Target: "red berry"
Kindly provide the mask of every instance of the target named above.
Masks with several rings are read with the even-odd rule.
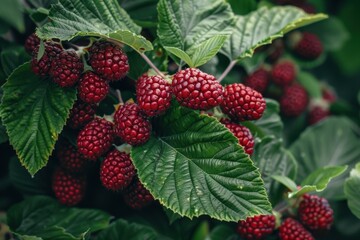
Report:
[[[153,196],[150,193],[143,185],[140,181],[136,175],[130,185],[126,188],[125,188],[123,192],[123,196],[125,203],[129,206],[134,209],[140,209],[151,204],[154,200]]]
[[[217,82],[215,77],[209,74],[203,72],[198,69],[194,68],[188,68],[178,72],[173,76],[172,87],[172,91],[180,105],[190,108],[194,109],[203,110],[207,110],[214,107],[219,105],[223,100],[223,87]]]
[[[292,83],[294,80],[296,76],[296,69],[294,64],[290,61],[281,61],[274,66],[273,65],[272,73],[271,71],[272,81],[277,85],[282,86],[286,86]]]
[[[236,229],[240,236],[245,239],[250,240],[258,240],[263,239],[274,231],[275,225],[275,217],[272,215],[257,215],[259,216],[249,217],[245,220],[239,221]]]
[[[130,103],[120,107],[115,113],[114,118],[115,127],[115,131],[116,135],[120,137],[123,141],[131,145],[138,145],[143,144],[149,140],[151,132],[151,125],[149,121],[143,114],[140,109],[138,105],[134,103]]]
[[[299,222],[294,219],[290,218],[286,218],[288,219],[284,220],[279,229],[279,235],[281,240],[315,240],[311,233],[306,230]]]
[[[90,71],[88,71],[82,75],[78,88],[78,90],[79,96],[81,100],[87,103],[98,103],[102,101],[107,95],[109,91],[109,85],[107,81],[106,81],[96,74]]]
[[[104,119],[100,118],[95,118],[82,129],[79,134],[77,140],[78,151],[87,159],[91,160],[95,160],[107,152],[110,148],[114,139],[114,129],[113,131],[114,124]]]
[[[101,165],[100,174],[100,178],[103,185],[108,189],[116,191],[116,190],[120,190],[128,186],[135,175],[136,174],[134,165],[133,165],[129,154],[123,152],[119,152],[119,151],[115,149],[107,154]]]
[[[295,83],[295,84],[289,86],[285,88],[284,89],[283,94],[280,100],[280,106],[282,114],[289,117],[294,117],[298,116],[305,111],[308,101],[308,96],[306,90],[300,85]]]
[[[290,46],[293,50],[296,55],[306,60],[314,60],[318,58],[322,53],[323,51],[323,47],[322,43],[318,37],[314,34],[307,32],[294,32],[294,33],[290,35],[289,40],[290,38]]]
[[[170,106],[171,98],[172,98],[171,94],[170,85],[167,81],[162,78],[158,76],[143,76],[138,79],[136,86],[137,103],[143,112],[148,116],[153,116],[158,115],[166,111]]]
[[[326,100],[320,99],[315,100],[311,101],[309,109],[308,119],[308,123],[311,125],[316,123],[326,118],[330,115],[329,104]]]
[[[250,155],[253,153],[254,143],[254,139],[249,129],[246,127],[239,124],[226,121],[221,121],[225,126],[225,127],[229,129],[238,140],[240,145],[243,146],[245,152]]]
[[[40,42],[40,40],[35,33],[32,33],[32,34],[28,36],[25,42],[24,46],[26,51],[30,54],[34,51],[35,48],[39,46]]]
[[[72,51],[63,51],[55,57],[51,63],[50,75],[55,83],[56,83],[61,87],[72,87],[77,83],[84,68],[84,66],[81,60],[78,56],[75,51],[71,50]]]
[[[304,226],[312,230],[330,229],[333,222],[333,211],[326,199],[318,196],[314,195],[305,194],[302,198],[298,210],[298,215],[300,220]]]
[[[94,104],[89,104],[85,103],[80,100],[77,100],[70,111],[70,115],[67,124],[70,128],[75,129],[82,127],[89,122],[94,119],[96,111],[96,105]]]
[[[264,99],[260,93],[256,91],[251,88],[239,83],[234,83],[226,86],[224,96],[224,100],[220,105],[223,112],[234,120],[244,121],[249,120],[254,120],[259,119],[262,115],[266,107],[266,103]]]
[[[32,70],[36,75],[45,76],[48,74],[50,69],[52,60],[61,52],[62,52],[62,47],[58,44],[51,42],[45,42],[44,45],[45,49],[43,54],[39,61],[37,60],[39,48],[41,46],[37,46],[34,50],[32,54],[31,66]]]
[[[68,142],[66,142],[61,145],[60,146],[57,151],[57,155],[60,165],[67,171],[73,173],[78,173],[83,172],[86,167],[87,163],[87,161],[78,151],[76,147],[72,145]]]
[[[86,186],[86,178],[82,175],[74,175],[70,173],[66,172],[62,169],[58,168],[54,173],[52,181],[52,188],[58,201],[62,204],[70,206],[76,205],[78,203],[82,200],[85,192]]]
[[[332,103],[336,101],[337,100],[337,96],[334,90],[327,86],[325,86],[324,88],[323,86],[322,93],[322,98],[328,102],[328,103]]]
[[[89,49],[90,57],[89,62],[95,72],[107,80],[111,81],[115,81],[120,79],[126,76],[126,75],[129,70],[128,58],[126,54],[122,50],[119,46],[109,42],[97,42]]]
[[[251,74],[245,79],[244,85],[245,85],[259,92],[260,93],[264,93],[268,85],[269,81],[269,74],[267,70],[263,68],[259,68]]]

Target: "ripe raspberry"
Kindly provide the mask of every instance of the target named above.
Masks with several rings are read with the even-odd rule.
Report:
[[[90,57],[89,62],[95,72],[107,80],[111,81],[115,81],[120,79],[126,76],[126,75],[129,70],[128,58],[126,54],[122,50],[119,46],[109,42],[97,42],[89,49]]]
[[[80,82],[78,88],[79,96],[81,100],[87,103],[99,103],[105,98],[109,91],[109,85],[107,81],[106,81],[96,74],[93,72],[89,71],[85,73],[84,73],[80,80]]]
[[[130,103],[120,107],[115,113],[114,118],[115,127],[115,131],[116,135],[120,137],[123,141],[131,145],[138,145],[143,144],[149,140],[151,132],[151,126],[150,122],[146,118],[141,111],[140,107],[134,103]]]
[[[289,36],[290,47],[294,52],[297,56],[306,60],[314,60],[319,57],[322,53],[323,51],[323,47],[322,43],[318,37],[314,34],[307,32],[294,32]]]
[[[69,87],[73,86],[77,83],[84,68],[84,66],[81,60],[78,56],[75,51],[71,50],[72,51],[63,51],[55,57],[51,63],[50,75],[55,83],[56,83],[61,87]]]
[[[298,215],[300,220],[304,226],[312,230],[330,229],[333,222],[333,211],[330,206],[327,200],[324,198],[314,195],[305,194],[302,198],[298,210]]]
[[[95,160],[101,156],[109,150],[111,146],[114,139],[114,129],[113,131],[114,124],[104,119],[100,118],[95,118],[82,129],[79,134],[77,140],[78,151],[87,159],[91,160]]]
[[[102,183],[106,188],[114,191],[123,189],[128,186],[135,175],[136,174],[134,165],[133,165],[129,154],[122,152],[117,151],[116,149],[108,153],[101,165],[100,174],[100,178]]]
[[[234,83],[226,86],[224,96],[224,100],[220,105],[223,112],[234,120],[244,121],[249,120],[254,120],[259,119],[262,115],[266,107],[266,104],[264,99],[260,93],[256,91],[251,88],[239,83]]]
[[[225,126],[227,128],[231,131],[238,140],[240,145],[243,146],[245,152],[250,155],[253,153],[254,141],[254,139],[249,129],[246,127],[239,124],[228,121],[221,120],[221,121]]]
[[[269,81],[269,75],[268,71],[264,68],[259,68],[259,69],[255,71],[245,79],[244,85],[245,85],[259,92],[260,93],[264,93],[268,85]]]
[[[311,233],[306,230],[297,220],[290,218],[285,219],[279,228],[279,235],[281,240],[315,240]]]
[[[80,154],[76,148],[68,142],[66,142],[61,145],[57,151],[57,155],[60,165],[67,171],[71,173],[79,173],[84,171],[86,167],[87,163],[86,159]]]
[[[170,85],[167,81],[158,76],[149,76],[147,77],[140,77],[137,83],[136,88],[137,102],[142,111],[148,116],[153,116],[158,115],[166,111],[170,106],[171,98],[172,98],[171,94]]]
[[[94,119],[96,111],[96,105],[94,104],[89,104],[85,103],[80,100],[77,100],[71,109],[69,118],[67,124],[70,128],[75,129],[81,128],[82,127],[89,122]]]
[[[126,204],[132,208],[135,209],[140,209],[152,203],[154,200],[153,196],[150,193],[143,185],[140,181],[136,175],[130,185],[126,188],[124,189],[123,194],[123,198]]]
[[[40,42],[40,40],[35,33],[32,33],[32,34],[28,36],[26,40],[24,45],[26,52],[28,52],[30,55],[34,50],[35,48],[39,46]]]
[[[296,83],[284,88],[283,94],[280,100],[280,106],[282,114],[289,117],[295,117],[300,115],[306,108],[308,101],[308,96],[306,90],[300,85]]]
[[[50,69],[52,60],[62,51],[62,47],[58,44],[51,42],[45,42],[44,45],[45,49],[44,53],[38,62],[38,60],[37,60],[39,48],[41,46],[37,46],[34,50],[32,54],[31,66],[32,70],[36,75],[45,76],[48,74]]]
[[[217,82],[215,77],[209,74],[203,72],[198,69],[194,68],[187,68],[176,73],[173,77],[172,87],[172,91],[180,105],[190,108],[194,109],[203,110],[207,110],[214,107],[219,105],[223,100],[223,87]]]
[[[315,99],[317,100],[312,100],[309,105],[308,123],[311,125],[316,123],[326,118],[330,115],[329,104],[326,100],[320,99]]]
[[[52,181],[52,188],[58,201],[62,204],[70,206],[76,205],[78,203],[82,200],[85,192],[86,186],[86,180],[84,176],[80,175],[74,175],[70,173],[66,172],[62,169],[58,168],[54,173]]]
[[[295,65],[290,61],[286,61],[288,60],[284,61],[281,61],[274,66],[271,73],[272,77],[272,82],[273,80],[274,84],[281,86],[286,86],[292,83],[294,80],[296,76],[296,72]]]
[[[337,100],[337,96],[334,90],[331,88],[327,86],[324,86],[322,90],[322,98],[329,103],[332,103],[336,101]]]
[[[263,239],[274,231],[275,225],[275,217],[272,215],[257,215],[259,216],[249,217],[245,220],[239,221],[237,225],[237,231],[242,238],[249,240],[258,240]]]

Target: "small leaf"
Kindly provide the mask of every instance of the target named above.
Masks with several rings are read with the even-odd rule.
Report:
[[[347,166],[328,166],[318,169],[313,172],[303,181],[301,183],[302,188],[299,190],[294,191],[288,194],[289,198],[298,197],[306,193],[313,191],[320,192],[326,189],[327,186],[332,179],[342,174],[347,168]]]
[[[274,7],[270,9],[263,7],[245,16],[236,16],[236,24],[232,33],[228,41],[227,40],[221,52],[231,60],[239,60],[246,57],[251,57],[253,54],[255,49],[263,45],[270,44],[274,39],[282,37],[286,33],[295,29],[321,20],[327,18],[327,15],[321,14],[310,15],[295,7],[289,6],[283,6],[279,7]]]
[[[58,86],[49,79],[43,79],[37,76],[31,71],[29,62],[17,68],[9,77],[3,88],[4,93],[0,107],[0,115],[9,136],[10,143],[14,148],[22,165],[24,165],[32,176],[40,169],[46,165],[53,149],[58,136],[66,122],[70,110],[76,98],[76,91],[72,88],[62,88]]]
[[[139,52],[145,52],[153,49],[151,42],[150,42],[140,35],[141,28],[134,23],[126,12],[119,5],[117,1],[113,0],[94,1],[90,0],[60,0],[58,4],[52,5],[49,15],[50,21],[37,30],[37,35],[41,38],[48,39],[53,38],[57,38],[61,40],[70,40],[78,36],[95,36],[107,39],[110,39],[121,42],[128,45]]]
[[[45,52],[45,46],[43,41],[40,41],[39,48],[37,55],[37,61],[40,61],[43,56]]]
[[[182,216],[186,216],[190,218],[206,214],[213,218],[225,221],[237,221],[253,215],[270,213],[271,209],[260,174],[242,147],[237,144],[238,140],[221,124],[214,118],[199,114],[195,111],[172,104],[172,108],[161,118],[155,124],[158,137],[151,137],[147,143],[141,146],[133,147],[131,154],[134,164],[138,171],[139,177],[142,182],[155,198],[159,200],[161,204]]]
[[[188,54],[182,50],[178,48],[174,47],[170,47],[164,46],[164,49],[172,54],[176,56],[187,63],[189,66],[193,66],[194,64],[192,60]]]
[[[73,240],[77,240],[84,239],[86,235],[108,227],[111,217],[106,213],[98,210],[90,209],[69,208],[64,206],[62,206],[53,199],[43,196],[36,196],[25,199],[24,201],[12,206],[7,213],[7,222],[13,232],[22,239],[36,239],[40,238],[44,240],[60,240],[64,239]]]
[[[322,96],[322,92],[319,80],[315,78],[315,76],[307,72],[302,71],[297,74],[297,79],[301,85],[305,88],[310,97],[315,98],[321,98]]]
[[[357,163],[355,167],[355,168],[352,169],[350,173],[350,177],[346,179],[344,189],[345,194],[349,208],[354,215],[358,218],[360,219],[360,190],[359,192],[360,186],[360,163]]]
[[[291,179],[285,176],[275,175],[274,175],[270,177],[274,178],[273,179],[281,183],[285,186],[290,190],[295,191],[297,191],[297,186],[295,182]]]

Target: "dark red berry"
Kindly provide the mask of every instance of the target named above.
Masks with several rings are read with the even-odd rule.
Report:
[[[100,178],[103,185],[106,188],[114,191],[121,190],[128,186],[131,182],[136,173],[134,165],[133,165],[129,154],[123,152],[119,152],[119,151],[115,149],[108,153],[101,165],[100,174]]]
[[[203,110],[207,110],[214,107],[219,105],[223,100],[223,87],[217,81],[215,77],[209,74],[203,72],[198,69],[194,68],[188,68],[178,72],[173,76],[172,87],[172,91],[180,105],[190,108],[194,109]]]
[[[309,32],[295,32],[291,34],[289,38],[290,42],[290,46],[293,50],[296,55],[306,60],[314,60],[318,58],[323,52],[323,45],[319,38],[314,34]]]
[[[65,142],[61,144],[57,150],[57,155],[59,162],[63,169],[64,169],[69,172],[74,173],[79,173],[84,171],[86,167],[87,163],[87,160],[78,152],[77,148],[68,142]]]
[[[149,140],[151,132],[151,125],[149,121],[141,111],[138,105],[134,103],[129,103],[120,107],[116,112],[114,116],[115,130],[116,135],[120,137],[123,141],[131,145],[138,145],[143,144]]]
[[[32,34],[28,36],[26,40],[24,45],[25,49],[28,52],[26,53],[32,54],[32,53],[36,47],[38,47],[40,43],[40,40],[35,33],[32,33]]]
[[[37,46],[34,50],[32,54],[31,66],[32,70],[36,75],[45,76],[49,73],[51,65],[52,60],[61,52],[62,52],[62,47],[58,44],[51,42],[45,42],[44,45],[45,50],[39,61],[37,60],[38,56],[38,53],[40,46]]]
[[[107,152],[110,148],[113,142],[114,138],[114,124],[104,119],[100,118],[95,118],[82,129],[79,134],[77,140],[78,151],[87,159],[91,160],[95,160]]]
[[[240,236],[245,239],[250,240],[258,240],[263,239],[274,231],[275,225],[275,217],[272,215],[258,215],[253,217],[249,217],[245,220],[239,221],[236,229]]]
[[[266,103],[264,99],[260,93],[256,91],[251,88],[239,83],[235,83],[229,85],[225,87],[224,99],[220,106],[221,106],[222,111],[234,120],[244,121],[249,120],[254,120],[259,119],[262,115],[266,107]]]
[[[272,81],[277,85],[281,86],[285,86],[289,85],[295,80],[296,74],[296,69],[294,63],[290,61],[284,60],[286,61],[281,61],[274,65],[271,73]]]
[[[285,88],[284,89],[283,94],[280,100],[280,106],[282,114],[289,117],[294,117],[298,116],[305,111],[306,108],[308,103],[308,96],[306,90],[300,85],[296,83],[294,84],[289,86]]]
[[[151,204],[154,200],[153,196],[150,193],[143,185],[138,178],[136,175],[130,185],[126,188],[125,188],[123,192],[123,196],[125,203],[129,206],[134,209],[140,209]]]
[[[90,57],[89,62],[95,72],[107,80],[111,81],[115,81],[120,79],[126,76],[126,75],[129,70],[128,58],[126,54],[122,50],[119,46],[109,42],[97,42],[89,49]]]
[[[107,81],[106,81],[96,74],[90,71],[88,71],[82,75],[78,88],[78,93],[81,100],[87,103],[98,103],[102,101],[107,95],[109,91],[109,85]]]
[[[316,99],[318,100],[312,100],[309,105],[308,123],[311,125],[316,123],[326,118],[330,115],[330,107],[329,103],[325,100],[321,99]]]
[[[311,233],[306,230],[299,222],[294,219],[290,218],[286,218],[288,219],[284,220],[279,229],[279,235],[281,240],[315,240]]]
[[[54,192],[56,197],[60,203],[68,206],[72,206],[77,204],[83,199],[86,187],[86,181],[85,176],[81,175],[75,175],[67,172],[60,168],[58,168],[54,173],[52,181],[52,188]]]
[[[68,120],[67,123],[68,126],[73,129],[77,129],[82,127],[92,120],[94,119],[96,111],[96,106],[95,104],[91,104],[85,103],[80,100],[77,100],[70,111],[70,115]]]
[[[236,123],[230,122],[226,122],[228,123],[224,123],[225,127],[229,129],[238,140],[240,145],[243,147],[245,152],[250,155],[253,153],[254,143],[255,145],[254,139],[249,129],[246,127]]]
[[[137,103],[143,112],[148,116],[155,116],[160,114],[166,111],[170,107],[171,97],[172,97],[171,93],[170,84],[165,80],[159,76],[143,76],[138,79],[136,86]]]
[[[251,74],[245,79],[244,85],[245,85],[259,92],[259,93],[263,93],[265,92],[269,82],[269,75],[268,71],[264,68],[259,68]]]

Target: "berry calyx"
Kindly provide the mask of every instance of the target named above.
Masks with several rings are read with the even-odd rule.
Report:
[[[52,188],[55,196],[61,204],[69,206],[73,206],[79,203],[83,199],[86,187],[86,178],[81,175],[75,175],[67,172],[60,168],[58,168],[53,175],[52,184]]]
[[[323,45],[319,38],[316,35],[309,32],[294,32],[289,36],[290,47],[298,57],[299,57],[306,60],[314,60],[318,58],[323,52]]]
[[[209,74],[203,72],[198,69],[194,68],[189,68],[177,72],[173,77],[172,86],[172,91],[180,105],[190,108],[200,110],[207,110],[214,107],[219,105],[223,100],[223,87],[217,82],[215,77]]]
[[[143,144],[149,140],[151,132],[151,125],[149,121],[142,112],[140,108],[137,104],[133,103],[127,103],[119,108],[115,113],[114,118],[115,128],[115,132],[117,136],[121,138],[121,140],[131,145],[139,145]]]
[[[267,70],[265,68],[261,67],[248,76],[245,80],[244,85],[245,85],[259,92],[259,93],[263,93],[265,92],[269,82],[269,74]]]
[[[275,225],[275,216],[273,215],[258,215],[253,217],[249,217],[245,220],[240,221],[238,222],[236,231],[238,232],[240,236],[248,240],[258,240],[263,239],[274,231]]]
[[[166,111],[170,106],[171,99],[172,97],[171,93],[170,84],[165,80],[159,76],[143,76],[138,79],[136,86],[136,90],[137,100],[138,105],[144,113],[148,116],[155,116],[160,114]]]
[[[31,33],[33,34],[29,35],[25,41],[24,47],[27,53],[31,54],[34,50],[35,48],[39,46],[40,42],[40,40],[35,33]]]
[[[223,112],[224,113],[234,120],[244,121],[249,120],[255,120],[260,118],[265,110],[266,106],[266,102],[260,93],[251,88],[239,83],[235,83],[229,85],[225,87],[224,99],[220,106]]]
[[[46,76],[49,72],[51,65],[52,60],[62,51],[62,47],[58,44],[51,42],[45,42],[44,44],[45,50],[43,54],[39,60],[37,59],[38,57],[39,46],[37,46],[34,50],[32,54],[31,67],[33,72],[37,75],[42,76]]]
[[[82,129],[79,134],[77,140],[78,151],[87,159],[91,160],[95,160],[107,152],[110,148],[113,142],[114,138],[114,129],[113,131],[114,124],[102,118],[95,118]]]
[[[95,72],[105,79],[110,81],[114,81],[119,80],[124,77],[125,77],[129,70],[128,58],[127,56],[120,47],[112,43],[108,42],[101,41],[93,44],[89,51],[90,55],[89,63]]]
[[[305,111],[306,108],[308,103],[308,95],[305,89],[300,85],[296,83],[284,88],[284,89],[280,102],[281,113],[286,116],[291,117],[296,117],[298,116]]]
[[[86,71],[82,76],[79,83],[78,88],[78,93],[80,98],[83,102],[91,104],[92,103],[98,103],[102,101],[106,97],[108,93],[110,88],[108,82],[93,72],[89,71]]]
[[[103,185],[105,188],[115,191],[123,189],[128,186],[131,182],[136,173],[135,168],[130,158],[130,155],[124,152],[121,152],[115,149],[107,154],[101,165],[100,172],[100,178]]]
[[[74,173],[79,173],[84,171],[86,167],[87,163],[87,160],[78,152],[77,148],[68,142],[63,142],[59,147],[57,151],[57,155],[59,162],[63,169],[64,169],[69,172]]]
[[[140,209],[147,206],[153,202],[154,200],[153,196],[150,193],[143,185],[140,181],[136,175],[130,185],[126,188],[124,189],[123,194],[123,198],[126,204],[132,208],[135,209]]]
[[[314,195],[305,194],[302,198],[298,210],[299,219],[304,226],[312,230],[317,230],[330,229],[333,222],[333,211],[326,199],[318,196]]]
[[[94,119],[96,111],[96,106],[95,104],[91,104],[85,103],[80,100],[77,100],[70,111],[70,115],[68,120],[67,121],[67,126],[68,126],[73,129],[77,129],[82,127],[92,120]]]
[[[283,222],[279,228],[279,235],[281,240],[315,240],[311,233],[306,230],[298,221],[292,218],[288,218],[283,221]]]
[[[286,60],[285,61],[281,61],[274,65],[271,74],[272,81],[277,85],[282,86],[286,86],[291,84],[294,80],[296,76],[296,69],[294,63],[290,61]]]

